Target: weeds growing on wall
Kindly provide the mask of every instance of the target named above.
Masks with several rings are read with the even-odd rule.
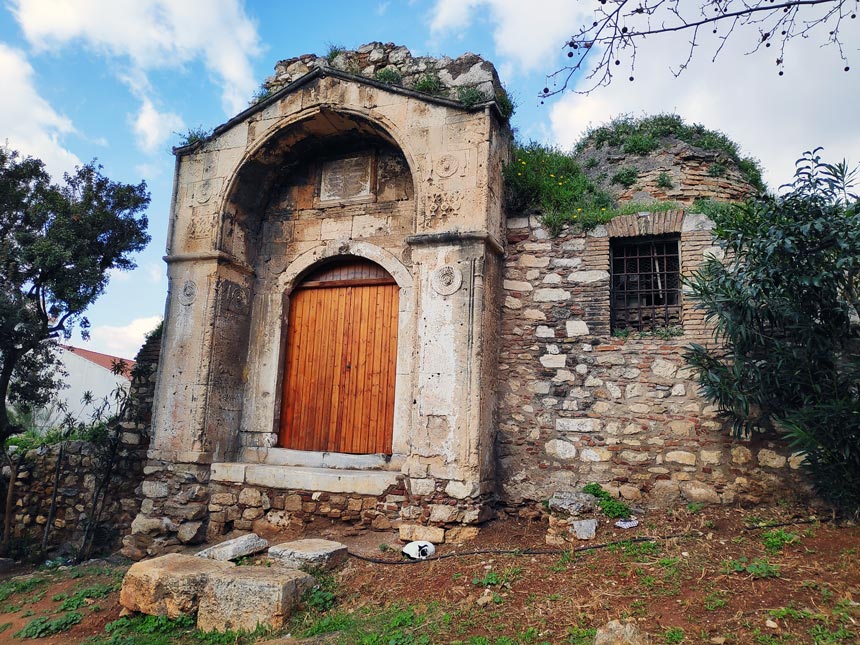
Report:
[[[638,118],[623,116],[615,119],[608,124],[589,130],[576,145],[576,152],[580,153],[590,146],[600,149],[604,145],[621,148],[625,153],[645,155],[664,146],[668,138],[678,139],[704,150],[724,153],[735,163],[744,179],[756,188],[763,191],[765,187],[761,175],[761,169],[757,161],[749,157],[742,156],[736,143],[720,132],[708,129],[700,124],[689,125],[677,114],[659,114],[653,116]]]
[[[496,103],[504,119],[509,120],[515,111],[517,106],[516,100],[513,98],[505,87],[497,89],[495,97]]]
[[[248,105],[255,105],[261,102],[270,97],[273,93],[271,89],[264,83],[255,91]]]
[[[339,44],[329,43],[327,49],[325,56],[326,59],[329,64],[333,63],[336,58],[342,53],[347,51],[345,47]]]
[[[619,170],[612,176],[611,183],[621,185],[627,188],[633,186],[638,178],[638,170],[633,167],[627,167]]]
[[[441,80],[436,70],[428,70],[424,75],[414,82],[413,89],[420,92],[434,96],[439,96],[445,94],[446,88],[444,84]]]
[[[524,212],[535,209],[543,213],[545,225],[554,233],[558,233],[565,224],[574,222],[586,230],[606,220],[606,214],[612,205],[610,196],[596,187],[588,178],[570,155],[555,148],[531,142],[525,145],[518,145],[514,147],[511,163],[506,166],[504,173],[509,208],[515,212]]]
[[[542,212],[542,222],[551,234],[558,235],[566,225],[581,230],[589,230],[618,216],[643,212],[661,212],[683,208],[678,203],[671,201],[627,202],[619,207],[614,205],[610,195],[596,186],[583,172],[572,156],[555,148],[532,142],[525,145],[515,145],[512,160],[504,170],[507,204],[512,212],[525,212],[536,210]]]
[[[483,92],[474,87],[468,87],[464,86],[457,89],[457,97],[460,102],[463,103],[465,107],[470,108],[487,100],[487,98]]]
[[[185,133],[173,132],[180,137],[180,141],[178,147],[188,146],[198,142],[204,141],[210,137],[212,133],[212,129],[206,129],[202,125],[189,128]]]
[[[401,85],[402,77],[399,71],[392,67],[385,67],[375,72],[374,76],[374,80],[391,85]]]

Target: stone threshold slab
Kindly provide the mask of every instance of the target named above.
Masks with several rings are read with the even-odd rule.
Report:
[[[247,464],[261,464],[287,466],[297,466],[321,468],[368,470],[379,470],[400,471],[406,456],[396,454],[389,457],[381,454],[369,454],[363,455],[317,451],[304,451],[281,448],[246,447],[242,449],[240,461]]]
[[[399,472],[373,470],[352,470],[264,464],[253,464],[234,462],[212,463],[211,470],[211,481],[257,485],[275,489],[292,490],[302,490],[379,496],[398,481]]]

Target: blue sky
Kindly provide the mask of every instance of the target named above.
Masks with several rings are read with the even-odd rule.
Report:
[[[776,76],[770,56],[744,54],[749,41],[724,51],[711,63],[714,46],[705,41],[689,69],[677,79],[669,69],[683,61],[686,36],[679,35],[648,43],[640,55],[634,83],[618,81],[587,96],[568,92],[541,105],[536,95],[547,83],[545,76],[567,62],[562,45],[582,21],[591,21],[590,3],[559,0],[492,0],[328,1],[324,3],[222,0],[3,0],[0,9],[0,143],[44,159],[55,176],[95,157],[112,179],[131,183],[146,179],[153,197],[149,211],[151,244],[137,259],[138,270],[113,276],[107,291],[87,313],[93,326],[89,349],[130,357],[162,314],[167,286],[163,256],[174,163],[170,148],[188,127],[214,127],[242,109],[278,60],[309,52],[324,53],[331,43],[353,48],[372,40],[406,45],[415,55],[459,55],[470,50],[494,62],[519,106],[512,122],[519,136],[570,148],[586,128],[622,114],[638,115],[669,111],[727,133],[764,165],[768,182],[774,187],[790,179],[794,160],[805,150],[822,144],[829,159],[860,161],[860,126],[855,114],[860,101],[860,77],[856,71],[843,74],[838,56],[813,38],[793,46],[783,79]],[[847,55],[860,71],[860,20],[844,26]]]

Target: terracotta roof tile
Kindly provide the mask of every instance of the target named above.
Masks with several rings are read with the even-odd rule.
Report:
[[[135,365],[135,361],[101,353],[82,348],[64,345],[60,345],[65,349],[78,355],[85,359],[102,367],[108,370],[112,370],[114,363],[121,361],[125,362],[125,368],[121,374],[126,378],[131,381],[131,372]]]

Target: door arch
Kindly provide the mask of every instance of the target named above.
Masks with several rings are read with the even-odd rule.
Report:
[[[399,289],[393,277],[379,265],[366,259],[351,256],[327,263],[308,274],[291,293],[288,319],[279,433],[279,446],[286,448],[310,451],[325,451],[358,454],[391,454],[392,446],[399,298]]]

